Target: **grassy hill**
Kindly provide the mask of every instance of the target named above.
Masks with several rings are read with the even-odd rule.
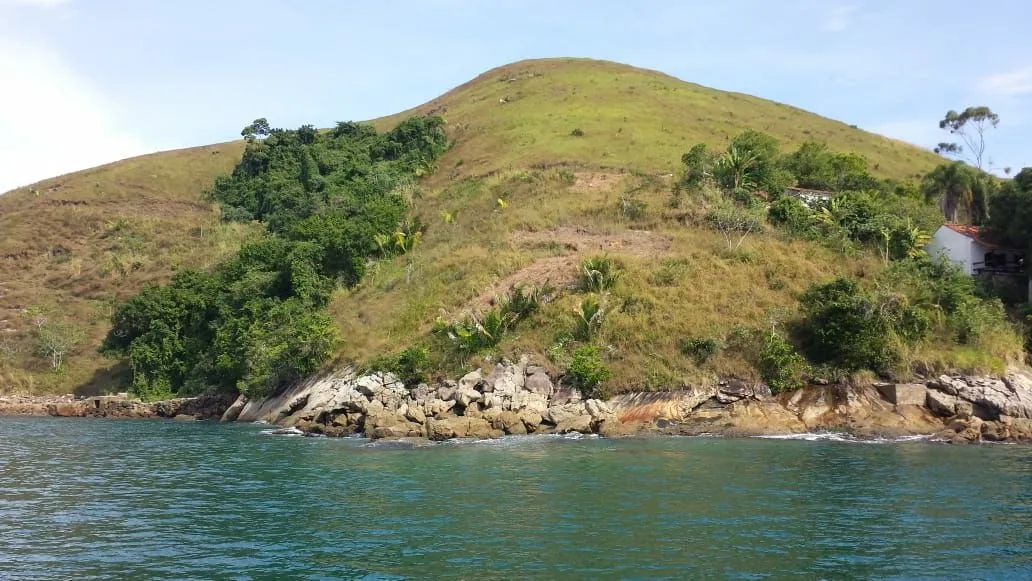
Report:
[[[766,132],[777,138],[787,150],[807,140],[825,141],[832,150],[857,152],[865,156],[877,175],[901,179],[918,177],[942,160],[932,152],[779,103],[739,93],[726,92],[691,83],[657,72],[605,61],[562,58],[523,61],[493,69],[423,105],[373,122],[382,130],[413,114],[438,114],[447,119],[456,145],[442,161],[440,179],[479,175],[503,169],[570,164],[593,168],[615,168],[654,172],[673,172],[686,149],[699,142],[722,147],[731,137],[748,128]],[[576,128],[583,132],[582,138],[570,135]]]
[[[934,166],[938,158],[929,152],[793,108],[754,97],[704,88],[659,73],[607,62],[573,59],[526,61],[495,69],[418,108],[374,121],[381,130],[414,113],[443,115],[454,144],[413,194],[413,208],[429,225],[422,244],[413,253],[377,263],[359,287],[335,293],[330,310],[344,339],[339,358],[362,362],[426,338],[437,317],[451,318],[486,307],[513,283],[571,285],[582,258],[605,253],[618,262],[626,274],[606,300],[607,321],[604,331],[617,389],[660,387],[715,374],[751,373],[735,354],[723,354],[701,367],[680,352],[681,339],[696,336],[723,336],[737,326],[764,326],[773,311],[792,308],[798,295],[809,283],[844,273],[862,278],[878,272],[881,263],[872,256],[846,258],[816,244],[790,240],[770,230],[756,235],[738,252],[728,253],[720,235],[700,226],[696,207],[667,208],[671,177],[682,153],[698,141],[722,148],[730,137],[747,128],[771,133],[787,149],[809,139],[827,142],[832,149],[862,153],[880,177],[913,178]],[[113,306],[149,282],[165,280],[176,268],[209,266],[236,249],[258,226],[225,225],[201,193],[217,175],[228,172],[240,157],[241,141],[140,157],[49,180],[0,196],[0,390],[60,391],[108,389],[125,370],[96,354]],[[573,321],[578,295],[566,292],[503,341],[498,354],[532,352],[556,365],[549,351]],[[81,330],[82,336],[61,372],[53,372],[31,347],[30,336],[37,312]],[[621,195],[631,191],[647,207],[632,219],[619,209]]]

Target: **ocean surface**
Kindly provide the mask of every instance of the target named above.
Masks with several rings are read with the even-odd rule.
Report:
[[[549,437],[517,437],[478,443],[447,443],[410,450],[363,440],[272,436],[263,426],[89,419],[0,418],[0,579],[185,578],[211,579],[598,578],[761,578],[1032,579],[1032,448],[1006,445],[957,447],[925,442],[880,443],[762,439],[676,438],[637,440]]]

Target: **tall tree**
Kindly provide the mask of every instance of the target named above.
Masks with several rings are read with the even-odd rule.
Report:
[[[959,161],[940,165],[924,176],[922,186],[927,201],[937,200],[945,218],[951,222],[957,222],[962,208],[971,218],[971,211],[974,205],[977,173],[968,166]]]
[[[952,142],[941,142],[935,149],[936,153],[957,157],[964,155],[964,146],[968,149],[967,158],[977,169],[982,169],[985,150],[985,131],[997,127],[1000,117],[987,106],[967,107],[963,112],[959,113],[953,110],[948,111],[939,124],[940,129],[948,130],[951,134],[959,136],[965,145]]]

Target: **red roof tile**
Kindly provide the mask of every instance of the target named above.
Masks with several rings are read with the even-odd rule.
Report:
[[[951,230],[974,240],[985,246],[997,249],[1005,249],[1002,246],[986,238],[981,232],[978,226],[962,224],[952,224],[948,223],[943,225]]]

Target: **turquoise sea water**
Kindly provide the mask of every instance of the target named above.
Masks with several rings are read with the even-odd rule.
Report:
[[[1032,448],[1017,446],[954,447],[921,442],[889,444],[705,438],[615,440],[533,437],[405,449],[352,440],[270,436],[254,425],[0,417],[0,578],[271,578],[787,578],[1032,578]]]

